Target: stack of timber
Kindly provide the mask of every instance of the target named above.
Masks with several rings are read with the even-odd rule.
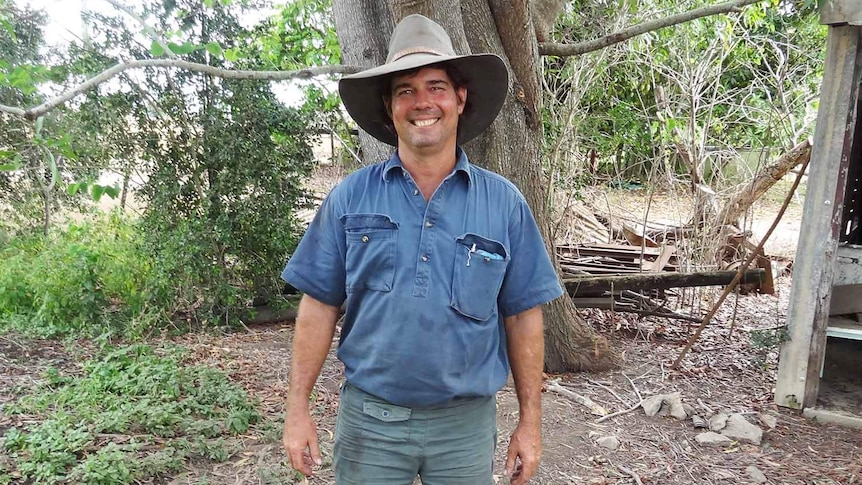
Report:
[[[721,286],[729,284],[737,274],[734,270],[683,273],[679,272],[679,263],[674,245],[665,243],[659,247],[637,246],[622,244],[587,243],[578,245],[561,245],[556,248],[564,276],[563,281],[567,291],[577,307],[608,309],[645,315],[654,315],[699,322],[698,318],[671,311],[653,298],[663,297],[663,290],[680,287]],[[768,273],[762,268],[747,270],[739,283],[758,288],[764,285]]]
[[[558,246],[557,251],[564,273],[576,276],[584,275],[619,274],[665,271],[678,271],[678,262],[675,255],[675,245],[665,245],[659,248],[655,247],[643,247],[621,244],[587,243],[588,244]]]

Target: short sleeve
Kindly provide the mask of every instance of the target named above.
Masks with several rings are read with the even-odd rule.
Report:
[[[498,299],[498,303],[502,317],[512,316],[560,297],[563,293],[558,277],[546,248],[537,224],[525,200],[521,196],[512,211],[509,223],[511,257]]]
[[[302,292],[328,305],[340,306],[346,298],[345,267],[346,246],[344,229],[340,219],[341,215],[338,186],[326,198],[317,213],[283,271],[281,278]]]

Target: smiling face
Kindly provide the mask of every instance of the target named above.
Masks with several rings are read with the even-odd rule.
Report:
[[[399,141],[399,150],[407,150],[415,152],[426,152],[451,149],[453,153],[457,138],[458,116],[463,112],[466,100],[466,88],[456,86],[444,69],[429,67],[403,75],[394,77],[391,86],[391,97],[386,101],[388,110],[392,118]]]

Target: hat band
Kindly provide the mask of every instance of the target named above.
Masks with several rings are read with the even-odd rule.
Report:
[[[421,53],[437,55],[438,56],[446,56],[447,54],[436,50],[425,47],[415,47],[400,51],[393,55],[391,61],[387,62],[390,63],[394,62],[408,55]]]

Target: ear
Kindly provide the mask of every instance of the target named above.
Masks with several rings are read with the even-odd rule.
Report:
[[[467,93],[466,87],[460,86],[462,87],[457,88],[456,93],[459,99],[458,110],[459,115],[463,114],[466,105]]]

